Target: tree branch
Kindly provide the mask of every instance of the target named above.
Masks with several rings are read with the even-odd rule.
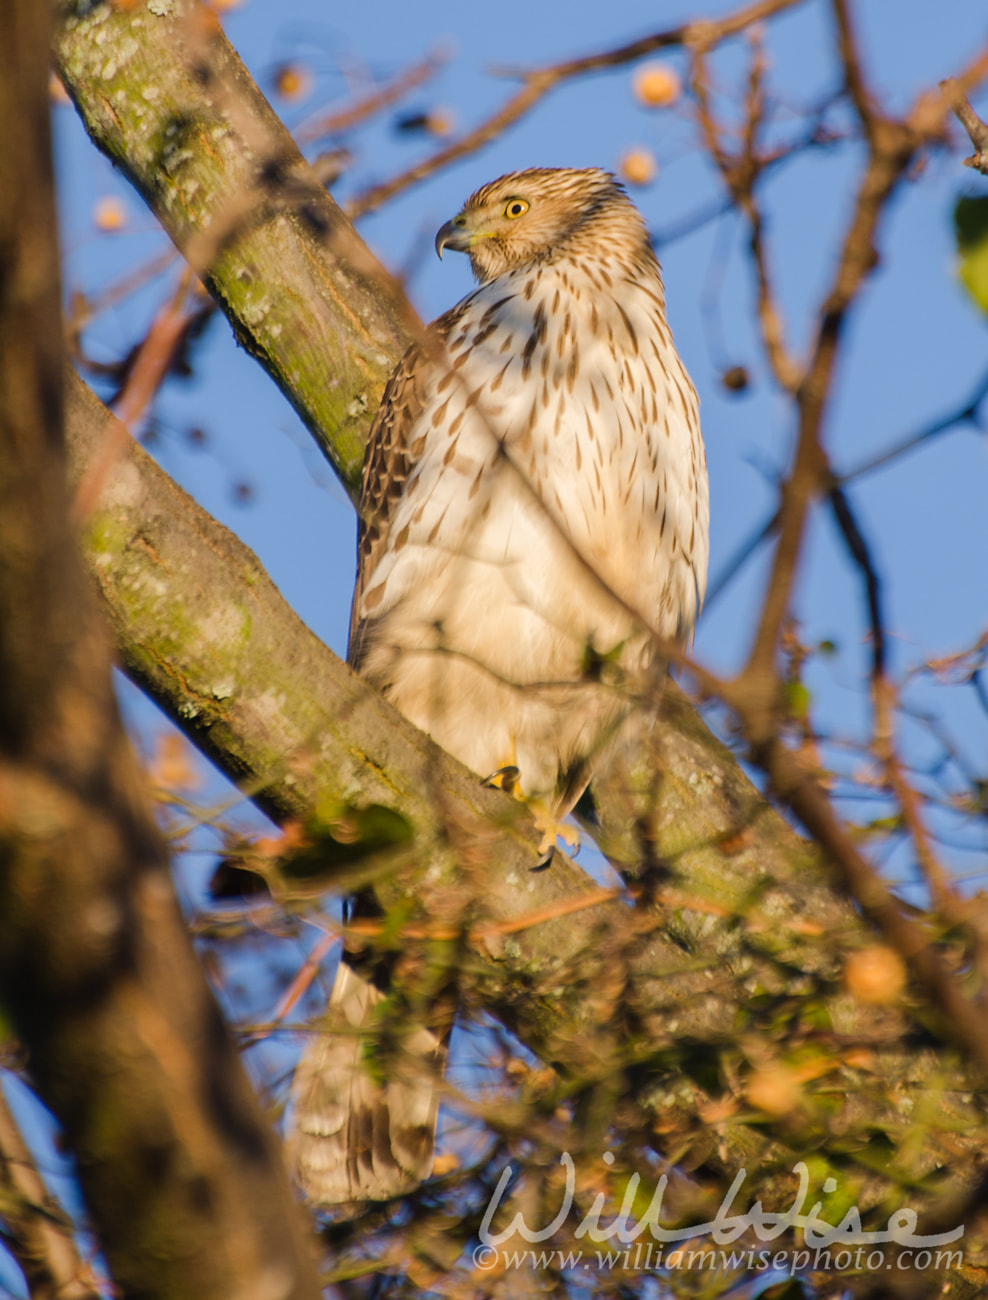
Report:
[[[196,0],[177,0],[168,6],[81,5],[77,0],[58,0],[53,53],[58,71],[95,143],[122,169],[228,317],[241,344],[257,358],[287,396],[356,500],[367,429],[392,367],[420,326],[403,296],[325,192],[226,39],[212,11]],[[133,94],[133,87],[154,85],[155,95]]]
[[[293,1201],[277,1147],[192,951],[173,891],[166,853],[114,703],[108,639],[76,550],[64,473],[60,296],[48,116],[48,6],[14,0],[0,9],[0,111],[20,124],[0,154],[0,670],[0,993],[5,1017],[27,1052],[31,1080],[62,1126],[108,1266],[122,1293],[151,1297],[247,1297],[266,1276],[287,1300],[316,1300],[319,1289],[304,1221]]]
[[[2,1205],[3,1241],[21,1269],[33,1300],[100,1300],[100,1294],[89,1269],[80,1258],[73,1240],[73,1227],[49,1192],[9,1107],[0,1084],[0,1201]]]
[[[907,124],[879,116],[864,92],[843,1],[835,0],[839,21],[840,47],[855,106],[868,117],[863,123],[869,143],[869,160],[857,192],[852,218],[845,236],[832,288],[823,305],[813,350],[798,390],[799,435],[793,469],[781,492],[778,541],[751,655],[739,681],[759,703],[760,721],[756,721],[755,743],[767,741],[774,722],[777,681],[774,665],[780,630],[787,611],[809,507],[830,477],[821,443],[823,422],[845,319],[863,283],[878,262],[874,244],[879,222],[892,192],[914,156],[921,137]]]
[[[988,176],[988,125],[978,116],[956,79],[948,78],[940,83],[950,103],[951,108],[968,135],[976,153],[964,160],[965,164]]]
[[[516,74],[522,81],[522,87],[491,116],[460,139],[441,149],[392,179],[371,187],[347,204],[347,215],[354,220],[377,208],[398,194],[434,174],[451,163],[477,151],[494,140],[528,113],[555,88],[578,77],[628,64],[658,50],[675,47],[700,47],[708,49],[781,11],[792,7],[801,0],[758,0],[721,19],[700,20],[653,34],[613,49]]]

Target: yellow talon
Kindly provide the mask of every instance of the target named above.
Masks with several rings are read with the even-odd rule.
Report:
[[[579,831],[555,817],[548,805],[539,798],[526,796],[520,786],[520,770],[517,764],[516,748],[512,738],[511,751],[504,764],[499,766],[481,783],[486,787],[501,789],[529,808],[542,837],[539,846],[539,852],[546,866],[551,859],[557,839],[562,841],[573,854],[580,848]]]
[[[556,818],[546,805],[537,799],[524,800],[532,811],[537,829],[543,834],[539,846],[539,854],[544,856],[554,849],[557,839],[562,840],[571,853],[575,853],[580,847],[580,837],[576,828]]]
[[[507,764],[497,769],[481,782],[484,787],[501,789],[510,794],[520,797],[516,794],[520,770],[515,764]]]

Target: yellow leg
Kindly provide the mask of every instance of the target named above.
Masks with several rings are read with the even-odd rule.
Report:
[[[554,850],[557,839],[561,840],[573,854],[579,849],[580,839],[578,831],[572,826],[558,819],[542,801],[536,798],[526,799],[522,798],[534,816],[537,829],[543,834],[538,850],[543,856]]]
[[[538,851],[544,857],[551,857],[557,839],[561,839],[570,851],[574,852],[579,848],[580,838],[575,828],[557,819],[547,804],[540,798],[526,796],[520,787],[520,770],[517,764],[517,749],[514,737],[512,737],[508,756],[505,762],[482,782],[486,786],[501,789],[510,794],[529,808],[542,835]]]
[[[486,787],[502,789],[511,794],[520,797],[517,793],[517,785],[520,774],[520,770],[517,764],[517,750],[515,738],[511,736],[509,754],[482,783]]]

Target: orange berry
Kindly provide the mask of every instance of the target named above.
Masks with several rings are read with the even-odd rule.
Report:
[[[433,1176],[440,1176],[450,1173],[459,1167],[460,1161],[457,1155],[452,1152],[442,1152],[435,1155],[433,1163],[432,1170]]]
[[[682,90],[681,80],[677,72],[667,64],[653,63],[642,66],[635,74],[633,81],[634,96],[643,107],[653,108],[669,106],[679,98]]]
[[[118,232],[126,225],[126,210],[122,200],[114,196],[105,196],[96,203],[93,213],[93,222],[97,229],[106,233]]]
[[[891,949],[881,944],[850,953],[845,962],[844,976],[846,985],[850,993],[861,1001],[870,1004],[881,1004],[894,1002],[902,993],[906,983],[906,972],[901,957]]]
[[[455,113],[450,108],[441,107],[430,110],[426,116],[425,126],[429,134],[443,139],[453,134],[456,124]]]
[[[746,1094],[750,1104],[769,1115],[784,1116],[798,1107],[802,1098],[802,1092],[797,1075],[786,1065],[779,1063],[756,1070],[747,1081]]]
[[[619,175],[629,184],[637,186],[645,186],[649,184],[655,179],[658,169],[654,156],[650,150],[641,147],[625,151],[619,161]]]
[[[294,64],[284,64],[277,71],[275,75],[275,88],[278,94],[286,99],[296,99],[301,98],[308,94],[311,86],[311,78],[305,66]]]
[[[188,741],[180,733],[168,732],[160,735],[157,739],[154,753],[148,766],[148,776],[153,784],[167,791],[193,790],[201,786],[201,775],[194,764],[194,753]]]

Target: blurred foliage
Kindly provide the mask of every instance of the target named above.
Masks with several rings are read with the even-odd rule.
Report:
[[[988,195],[978,196],[965,195],[958,199],[954,211],[954,220],[959,261],[959,276],[969,295],[982,312],[988,315]]]

